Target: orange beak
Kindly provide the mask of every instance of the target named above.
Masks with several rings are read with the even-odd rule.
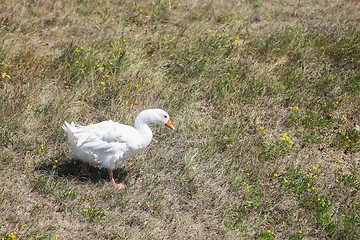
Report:
[[[167,123],[164,125],[166,126],[173,130],[174,130],[174,127],[171,121],[170,122],[170,118]]]

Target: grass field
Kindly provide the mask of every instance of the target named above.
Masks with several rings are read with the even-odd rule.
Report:
[[[360,3],[356,0],[256,0],[200,1],[148,0],[144,1],[86,0],[54,0],[0,1],[0,213],[0,239],[287,239],[291,240],[340,239],[360,239]],[[117,181],[124,181],[127,187],[122,191],[115,189],[109,181],[106,170],[90,167],[90,175],[79,174],[80,163],[73,155],[61,126],[65,120],[87,125],[109,119],[132,125],[137,113],[148,108],[161,108],[169,112],[176,131],[153,125],[154,139],[147,150],[119,164],[115,174]]]

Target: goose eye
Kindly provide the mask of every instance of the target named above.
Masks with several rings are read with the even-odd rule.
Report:
[[[168,116],[164,116],[165,120],[167,117]]]

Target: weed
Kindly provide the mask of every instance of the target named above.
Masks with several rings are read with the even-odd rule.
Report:
[[[290,235],[289,240],[300,240],[304,239],[302,235],[300,234],[302,233],[298,233]]]
[[[311,190],[311,186],[314,186],[314,177],[312,177],[317,175],[312,175],[308,173],[300,166],[294,167],[296,166],[290,166],[290,168],[282,174],[282,178],[279,182],[282,186],[296,194],[301,194],[309,190],[310,191]]]
[[[82,213],[86,218],[92,221],[97,221],[101,219],[105,216],[105,214],[102,208],[94,208],[88,207],[88,208],[83,210]]]
[[[360,93],[360,73],[355,74],[355,75],[348,78],[347,79],[345,86],[346,86],[346,90],[351,92]]]
[[[258,156],[259,160],[264,161],[270,161],[275,160],[284,155],[290,153],[292,149],[290,145],[287,142],[279,140],[275,142],[265,146],[260,152]]]
[[[6,78],[10,79],[11,78],[9,74],[7,74],[6,70],[5,70],[8,65],[7,63],[3,61],[0,65],[0,74],[2,78]]]
[[[327,211],[331,203],[329,200],[322,198],[319,197],[314,194],[308,194],[310,195],[305,195],[301,196],[299,200],[300,202],[300,206],[307,209],[320,213],[323,213]]]
[[[235,230],[241,233],[246,233],[248,230],[246,225],[244,221],[244,213],[241,212],[243,211],[237,210],[231,214],[227,215],[227,216],[224,221],[224,226],[232,230]]]
[[[63,199],[65,200],[68,199],[72,200],[76,198],[77,194],[76,189],[71,189],[69,188],[65,190],[63,195]]]
[[[276,239],[275,235],[270,231],[272,230],[267,230],[267,232],[265,232],[259,233],[257,237],[255,238],[258,240],[274,240]]]

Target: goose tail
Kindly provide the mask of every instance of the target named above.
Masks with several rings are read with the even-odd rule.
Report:
[[[70,125],[66,120],[62,126],[62,129],[66,132],[68,136],[68,140],[71,145],[75,144],[76,146],[76,139],[74,135],[74,133],[76,129],[74,122],[70,122],[72,123]]]

